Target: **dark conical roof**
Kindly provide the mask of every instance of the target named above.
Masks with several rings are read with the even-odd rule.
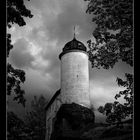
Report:
[[[75,37],[73,40],[67,43],[66,44],[63,49],[63,51],[72,50],[73,50],[73,49],[86,51],[86,49],[85,45],[81,42],[77,40],[76,39]]]
[[[63,49],[63,51],[59,56],[60,60],[61,58],[61,56],[66,53],[73,50],[78,50],[85,51],[86,53],[87,49],[83,43],[79,41],[74,37],[73,40],[69,41],[71,42],[66,43]]]

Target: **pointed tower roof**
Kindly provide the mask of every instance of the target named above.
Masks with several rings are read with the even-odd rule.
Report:
[[[60,60],[62,56],[67,53],[72,51],[77,50],[78,52],[78,50],[82,51],[87,52],[87,49],[84,44],[76,39],[74,35],[73,41],[72,39],[70,42],[66,43],[61,54],[60,53],[59,58]]]
[[[66,43],[63,49],[63,51],[72,50],[76,50],[74,49],[78,50],[81,50],[86,51],[87,50],[84,44],[76,39],[77,38],[73,38],[73,40],[69,41],[71,42]]]
[[[61,54],[60,53],[59,58],[60,60],[63,54],[64,56],[64,54],[74,50],[80,50],[86,52],[87,52],[87,49],[84,44],[76,39],[75,34],[75,25],[74,27],[74,35],[73,40],[69,41],[70,42],[66,43]]]

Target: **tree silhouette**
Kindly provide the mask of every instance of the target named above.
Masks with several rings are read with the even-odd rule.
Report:
[[[45,139],[46,121],[46,117],[45,106],[47,102],[45,98],[42,95],[37,98],[35,95],[34,98],[31,102],[31,111],[26,112],[26,115],[22,118],[24,119],[19,118],[14,112],[7,112],[7,136],[8,140],[43,140]]]
[[[25,119],[25,123],[28,129],[28,137],[30,137],[35,140],[44,140],[45,138],[46,122],[45,124],[46,120],[46,117],[45,106],[47,102],[45,98],[42,96],[41,95],[38,99],[35,95],[34,97],[34,100],[32,100],[31,105],[32,109],[31,111],[26,113]]]
[[[113,103],[107,103],[103,106],[101,106],[98,108],[99,112],[100,112],[106,115],[107,117],[106,121],[109,123],[113,123],[115,122],[119,123],[124,119],[127,117],[131,118],[132,120],[133,118],[133,78],[131,74],[125,74],[126,79],[125,81],[121,80],[123,79],[117,78],[118,85],[121,86],[125,87],[127,88],[123,91],[121,91],[117,94],[115,96],[116,101]],[[124,96],[125,102],[124,104],[119,103],[117,100],[117,99],[121,97]]]
[[[12,91],[16,94],[15,95],[14,100],[18,101],[18,103],[21,103],[24,107],[25,105],[25,101],[26,101],[24,97],[25,92],[21,88],[21,83],[24,83],[25,79],[25,72],[22,70],[13,68],[11,64],[7,63],[7,95],[11,95]],[[7,27],[10,28],[12,27],[12,24],[19,24],[17,25],[22,26],[26,25],[24,18],[25,17],[29,17],[30,19],[33,15],[32,16],[31,11],[26,8],[24,4],[24,0],[7,0]],[[11,43],[11,34],[7,33],[7,57],[9,57],[10,50],[14,47],[13,46]]]
[[[89,49],[88,54],[89,52],[89,59],[91,63],[93,68],[102,68],[106,69],[113,68],[116,63],[119,60],[123,60],[121,61],[125,62],[131,66],[133,66],[133,0],[86,0],[84,1],[88,1],[88,6],[86,12],[90,14],[92,13],[93,17],[92,21],[96,24],[95,30],[93,32],[93,36],[95,40],[94,43],[91,39],[87,41]],[[102,106],[98,109],[101,113],[105,113],[107,117],[107,122],[119,122],[123,119],[129,116],[133,117],[132,116],[133,112],[133,75],[131,74],[125,74],[126,78],[126,81],[121,80],[123,79],[117,78],[118,85],[126,87],[126,90],[118,92],[120,93],[115,96],[116,101],[113,103],[106,103],[104,107]],[[127,103],[121,104],[116,100],[123,95],[126,102]]]
[[[88,1],[88,7],[86,12],[90,14],[92,13],[93,14],[93,18],[92,20],[97,26],[93,32],[93,36],[95,37],[96,41],[96,43],[92,43],[92,41],[88,39],[88,43],[90,50],[89,49],[90,60],[91,62],[93,67],[102,67],[106,69],[107,69],[114,66],[114,65],[119,59],[125,62],[131,66],[133,66],[133,0],[86,0],[84,1]]]
[[[10,140],[22,140],[24,133],[24,129],[25,125],[23,120],[18,117],[14,112],[7,112],[7,139]]]

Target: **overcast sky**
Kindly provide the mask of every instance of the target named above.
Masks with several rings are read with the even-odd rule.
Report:
[[[43,94],[49,100],[53,95],[60,87],[60,61],[58,57],[62,49],[67,42],[73,39],[73,28],[76,24],[76,38],[87,46],[86,41],[92,37],[92,33],[95,27],[95,26],[92,22],[92,15],[86,14],[86,7],[87,3],[82,0],[33,0],[25,2],[28,10],[29,8],[34,16],[30,19],[26,18],[26,26],[20,27],[17,25],[15,25],[9,30],[12,35],[12,43],[14,44],[14,48],[11,50],[9,60],[13,65],[14,67],[22,69],[26,72],[26,81],[23,86],[26,93],[27,100],[33,95],[38,95]],[[114,95],[119,92],[122,88],[117,86],[116,77],[124,77],[124,73],[128,72],[132,73],[132,68],[124,63],[120,62],[115,65],[114,69],[109,70],[99,69],[91,69],[90,65],[90,91],[91,101],[96,109],[99,105],[103,105],[107,102],[114,100]],[[11,108],[16,106],[18,111],[19,106],[11,104]]]

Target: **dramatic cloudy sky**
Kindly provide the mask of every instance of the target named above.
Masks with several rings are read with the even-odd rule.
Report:
[[[26,18],[26,26],[20,27],[17,25],[15,25],[9,30],[12,35],[12,43],[15,45],[10,54],[9,61],[17,68],[23,69],[26,73],[26,81],[23,87],[26,93],[27,100],[31,99],[33,95],[38,95],[43,94],[49,100],[53,95],[60,87],[60,61],[58,57],[62,49],[67,42],[73,39],[73,27],[77,25],[76,38],[82,42],[87,45],[86,41],[92,37],[92,32],[96,26],[91,22],[92,16],[85,13],[87,3],[82,0],[32,0],[25,2],[26,5],[31,11],[34,16],[30,19]],[[116,93],[123,88],[118,87],[116,81],[116,77],[123,77],[125,72],[132,72],[132,68],[125,64],[119,61],[113,69],[109,70],[103,70],[91,69],[90,65],[90,91],[91,101],[95,108],[105,103],[113,100]],[[13,103],[9,106],[23,112],[24,111],[21,106],[17,106],[17,104]]]

